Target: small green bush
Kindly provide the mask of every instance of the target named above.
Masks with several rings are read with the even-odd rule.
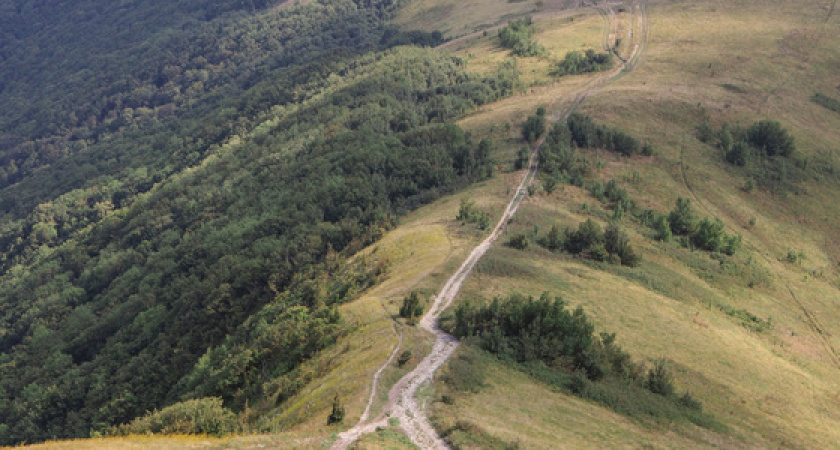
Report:
[[[509,246],[515,249],[522,250],[526,249],[529,245],[529,241],[526,235],[521,233],[516,235],[512,236],[508,242],[508,246]]]
[[[424,307],[421,303],[419,295],[416,291],[412,291],[408,296],[404,297],[403,302],[400,308],[399,313],[400,317],[413,320],[422,316],[424,309]]]
[[[397,361],[398,367],[403,367],[407,362],[411,360],[412,356],[412,350],[410,349],[406,349],[408,350],[403,351],[400,356],[399,356]]]
[[[527,118],[522,128],[522,136],[525,141],[529,143],[535,143],[546,131],[546,126],[545,109],[541,107],[538,110],[536,115],[532,115]]]
[[[592,48],[585,52],[573,51],[566,53],[564,59],[556,64],[553,74],[557,76],[572,75],[602,71],[611,68],[613,64],[613,58],[611,53],[596,53]]]
[[[327,425],[331,425],[335,424],[340,423],[344,420],[346,412],[344,407],[340,400],[340,399],[337,393],[333,398],[332,409],[330,415],[328,416]]]
[[[531,18],[526,18],[519,20],[510,22],[508,25],[500,30],[498,35],[502,46],[511,49],[514,55],[524,57],[543,56],[546,52],[544,47],[536,43],[533,39],[536,29],[533,27]]]
[[[655,360],[652,368],[649,370],[646,383],[646,387],[652,392],[664,396],[671,396],[674,391],[672,377],[665,361],[663,360]]]
[[[487,213],[478,209],[472,200],[461,199],[461,202],[458,215],[455,218],[463,223],[472,223],[482,230],[486,230],[490,224],[490,215]]]

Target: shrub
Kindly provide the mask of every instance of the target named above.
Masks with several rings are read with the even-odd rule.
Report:
[[[670,223],[668,220],[668,217],[663,215],[658,217],[654,224],[654,228],[656,232],[654,238],[657,240],[666,242],[670,241],[672,237],[672,233]]]
[[[566,234],[559,226],[555,224],[551,228],[545,237],[540,239],[538,243],[549,250],[554,251],[562,250],[565,246],[566,242],[565,241]]]
[[[676,202],[676,207],[668,214],[668,220],[671,230],[674,234],[686,236],[692,234],[695,229],[697,221],[696,214],[692,208],[690,199],[679,197]]]
[[[612,67],[613,61],[611,53],[596,53],[594,50],[590,49],[584,53],[577,51],[573,51],[567,52],[563,60],[557,63],[553,74],[557,76],[572,75],[602,71]]]
[[[514,170],[520,170],[528,167],[531,151],[526,147],[522,147],[518,150],[516,158],[514,162]],[[524,128],[523,133],[524,135]]]
[[[567,120],[567,124],[570,131],[573,142],[579,147],[601,147],[614,152],[620,153],[626,156],[631,156],[639,152],[642,148],[641,143],[635,138],[619,130],[596,124],[589,116],[584,115],[577,113],[572,113]]]
[[[420,301],[417,291],[412,291],[408,296],[404,297],[402,305],[399,311],[400,318],[401,317],[411,320],[413,320],[423,315],[424,308]]]
[[[523,250],[527,248],[529,244],[529,240],[525,234],[518,234],[511,237],[508,243],[509,246],[519,250]]]
[[[816,93],[811,97],[811,101],[821,106],[832,111],[840,113],[840,101],[833,98],[820,93]]]
[[[515,294],[507,299],[496,298],[489,305],[475,309],[464,303],[456,309],[453,333],[460,338],[475,337],[480,347],[504,359],[521,362],[534,361],[554,363],[562,359],[569,370],[584,370],[592,379],[604,372],[597,367],[597,359],[592,351],[593,333],[594,327],[581,308],[571,311],[567,309],[564,301],[558,297],[551,299],[547,293],[536,299]]]
[[[160,434],[206,434],[221,436],[241,430],[235,414],[223,406],[220,397],[208,397],[199,399],[184,401],[159,410],[155,410],[126,424],[112,427],[105,434],[112,435],[145,434],[149,433]]]
[[[707,118],[706,117],[698,128],[697,134],[697,138],[702,142],[706,143],[710,143],[714,136],[714,132],[712,128],[709,123]]]
[[[596,250],[604,247],[604,235],[600,225],[588,218],[585,222],[581,223],[576,231],[570,231],[566,237],[566,250],[570,253],[575,254],[594,253],[601,253]]]
[[[640,258],[630,244],[626,235],[615,222],[611,222],[607,227],[605,234],[605,248],[609,255],[617,257],[620,264],[627,266],[634,266],[638,265]]]
[[[340,423],[344,420],[345,416],[345,409],[339,398],[338,394],[335,394],[332,404],[332,409],[327,421],[327,425],[331,425],[335,424]]]
[[[746,139],[749,144],[758,149],[763,151],[767,156],[789,156],[795,149],[793,137],[783,128],[779,122],[767,120],[763,120],[753,124],[746,132]]]
[[[652,368],[649,370],[646,383],[646,387],[653,393],[665,396],[671,396],[674,391],[671,375],[664,360],[655,360]]]
[[[522,128],[522,137],[526,142],[533,143],[537,141],[546,131],[545,114],[545,109],[541,108],[536,115],[532,115],[527,118]]]
[[[490,224],[490,218],[489,214],[478,209],[471,200],[462,199],[460,205],[458,214],[455,219],[463,222],[461,223],[474,223],[479,229],[484,230],[488,228]]]
[[[406,349],[408,350],[403,351],[400,356],[399,356],[397,361],[398,367],[403,367],[407,362],[411,360],[412,356],[412,350],[410,349]]]
[[[615,335],[607,333],[594,334],[594,327],[582,309],[569,310],[561,298],[552,299],[545,292],[539,299],[513,294],[505,299],[495,298],[491,303],[477,308],[463,303],[456,308],[454,321],[449,328],[452,333],[481,348],[522,371],[551,385],[567,390],[577,396],[591,400],[628,416],[647,420],[652,417],[669,421],[686,420],[704,427],[714,428],[719,425],[709,416],[701,411],[703,405],[688,394],[675,397],[671,374],[663,361],[655,361],[653,367],[646,373],[643,366],[632,361],[631,356],[615,343]],[[474,370],[466,364],[458,362],[459,373],[452,381],[463,389],[473,385],[473,381],[463,382],[473,377]],[[444,375],[448,379],[456,365],[454,360]]]
[[[716,252],[723,250],[725,242],[724,223],[718,219],[713,221],[707,218],[703,218],[699,223],[695,230],[692,234],[690,238],[693,245],[698,248],[709,251]]]
[[[544,47],[536,43],[533,39],[535,31],[530,18],[526,18],[517,21],[513,21],[499,31],[499,37],[503,47],[511,49],[513,54],[517,56],[528,57],[544,55],[546,51]]]
[[[733,144],[732,144],[730,149],[725,156],[727,162],[742,167],[747,165],[751,158],[752,154],[752,150],[744,141],[739,141]]]

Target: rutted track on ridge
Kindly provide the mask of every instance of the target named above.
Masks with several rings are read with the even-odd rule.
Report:
[[[527,194],[527,188],[535,179],[538,168],[538,152],[544,141],[544,136],[534,147],[529,160],[529,166],[507,207],[491,233],[473,250],[437,295],[427,314],[419,321],[419,327],[435,335],[435,344],[430,354],[423,359],[414,370],[402,377],[389,391],[388,402],[383,411],[376,419],[366,421],[373,398],[376,394],[376,384],[379,375],[392,361],[396,350],[374,376],[374,386],[365,412],[357,425],[339,435],[331,448],[344,450],[363,435],[388,426],[390,418],[398,419],[402,429],[415,444],[424,449],[450,448],[434,429],[416,399],[416,393],[421,386],[431,382],[435,372],[454,352],[459,344],[456,338],[441,330],[438,325],[438,317],[454,300],[464,282],[482,256],[503,233]],[[636,14],[640,15],[638,23],[640,30],[634,30],[634,47],[628,63],[619,64],[608,72],[599,74],[581,90],[573,95],[570,103],[559,117],[551,117],[555,120],[566,118],[593,92],[634,67],[647,35],[647,23],[644,0],[629,2]],[[623,2],[591,5],[605,12],[606,26],[611,29],[614,25],[615,17],[613,6]]]

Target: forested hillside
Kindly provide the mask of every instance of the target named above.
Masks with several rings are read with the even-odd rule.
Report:
[[[3,170],[0,174],[0,188],[22,180],[39,168],[102,141],[110,141],[122,135],[193,113],[209,102],[218,108],[220,100],[242,94],[277,70],[319,59],[324,52],[368,49],[377,46],[385,33],[382,23],[394,11],[397,1],[317,1],[298,8],[276,1],[156,1],[130,5],[99,0],[79,2],[49,2],[19,1],[0,10],[0,103],[0,127]],[[289,81],[271,90],[272,102],[284,103],[295,99]]]
[[[433,43],[440,35],[400,32],[382,24],[396,6],[392,1],[323,0],[280,9],[270,2],[158,2],[145,6],[92,1],[54,3],[20,1],[2,10],[2,172],[0,244],[0,445],[89,435],[182,400],[220,396],[236,412],[262,398],[279,404],[310,381],[294,370],[348,329],[335,306],[352,298],[388,270],[386,265],[348,264],[347,258],[382,235],[404,212],[492,173],[491,140],[474,140],[450,121],[481,104],[512,94],[519,85],[515,64],[503,65],[491,76],[467,75],[462,59],[412,47],[385,49],[393,43]]]

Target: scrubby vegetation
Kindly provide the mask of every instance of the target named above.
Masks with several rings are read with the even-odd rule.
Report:
[[[598,261],[606,261],[627,266],[637,266],[640,260],[640,256],[632,247],[626,234],[616,222],[610,222],[605,231],[591,218],[580,224],[576,230],[564,227],[553,225],[546,235],[537,240],[540,245],[552,251],[565,251],[581,257]]]
[[[726,314],[735,319],[743,326],[748,329],[755,332],[764,332],[772,327],[772,322],[769,318],[765,320],[746,310],[725,306],[721,308]]]
[[[546,292],[538,299],[515,294],[507,298],[496,298],[487,305],[477,307],[465,302],[456,308],[454,316],[447,325],[450,332],[541,380],[563,390],[609,407],[618,412],[640,420],[669,421],[689,421],[701,426],[718,427],[717,423],[702,411],[702,405],[688,393],[678,394],[673,387],[673,376],[664,360],[657,360],[647,369],[644,364],[633,361],[630,355],[617,345],[614,334],[602,333],[596,335],[594,326],[582,308],[570,310],[561,298],[551,298]],[[447,373],[447,384],[461,385],[466,382],[458,378],[457,373]]]
[[[424,311],[424,307],[417,291],[413,291],[404,298],[399,311],[399,316],[413,321],[421,317]]]
[[[507,26],[499,30],[499,37],[502,46],[512,50],[512,54],[516,56],[527,57],[540,56],[546,53],[545,48],[534,41],[535,28],[530,17],[510,22]]]
[[[592,48],[584,52],[576,51],[571,51],[566,54],[563,60],[557,63],[553,74],[557,76],[574,75],[601,71],[610,69],[613,64],[612,54],[608,53],[596,53]]]
[[[805,179],[825,175],[833,175],[836,171],[832,162],[820,160],[809,169],[809,160],[804,157],[798,157],[793,136],[778,121],[768,120],[760,120],[745,128],[731,126],[727,123],[723,123],[719,131],[715,131],[705,119],[698,129],[697,138],[707,144],[716,146],[722,153],[726,161],[744,171],[748,179],[748,183],[757,183],[761,186],[775,192],[791,191],[796,183]],[[755,186],[751,186],[748,190],[752,190]]]
[[[329,416],[328,415],[327,425],[340,424],[344,419],[346,414],[345,409],[337,393],[334,397],[332,404],[332,409]]]
[[[833,98],[821,93],[816,93],[811,97],[811,101],[827,109],[835,112],[840,113],[840,100]]]
[[[490,226],[490,217],[489,213],[479,210],[472,200],[463,199],[460,204],[458,215],[455,218],[463,224],[468,223],[472,223],[476,225],[478,229],[485,230]]]
[[[109,428],[105,434],[110,435],[151,434],[207,434],[217,436],[222,436],[234,432],[241,431],[242,427],[235,414],[223,406],[221,398],[213,397],[184,401],[159,410],[152,411],[143,416],[133,420],[129,423]]]
[[[712,252],[721,252],[732,256],[741,246],[741,235],[730,235],[725,232],[723,222],[718,219],[713,219],[706,218],[698,219],[697,215],[691,205],[691,199],[679,197],[674,208],[666,217],[659,217],[652,222],[657,233],[656,238],[662,240],[669,240],[672,234],[686,238],[685,243],[693,247]],[[670,232],[662,229],[667,225]]]
[[[574,113],[569,116],[567,123],[571,134],[572,141],[579,147],[586,148],[602,148],[631,157],[639,152],[649,154],[651,150],[642,145],[636,138],[617,129],[597,124],[588,116],[577,113]]]
[[[520,250],[525,250],[529,245],[529,240],[527,236],[523,233],[519,233],[514,235],[508,240],[507,245],[515,249]]]
[[[545,107],[539,107],[535,115],[530,115],[522,126],[522,136],[525,141],[529,143],[534,143],[545,133],[546,127]]]

